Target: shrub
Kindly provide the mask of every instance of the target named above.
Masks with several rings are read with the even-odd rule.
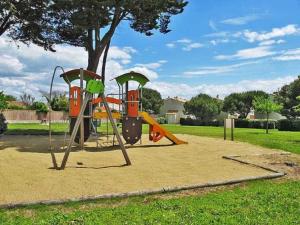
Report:
[[[46,113],[49,111],[47,105],[45,103],[41,102],[34,102],[31,107],[33,109],[37,111],[35,112]]]
[[[267,121],[265,120],[252,120],[242,119],[238,119],[236,120],[235,121],[235,127],[238,128],[250,128],[265,129],[266,127]],[[196,120],[189,118],[182,118],[180,119],[180,123],[181,125],[200,126],[214,126],[216,127],[223,126],[224,122],[215,120],[213,121],[203,121],[195,119]],[[272,120],[271,122],[269,119],[269,128],[272,129],[277,128],[277,122]]]
[[[181,125],[198,126],[214,126],[218,127],[219,126],[223,126],[223,121],[216,121],[218,120],[210,121],[203,121],[198,119],[194,119],[187,117],[189,118],[180,118],[180,123]]]
[[[167,123],[167,119],[164,117],[159,117],[155,119],[157,120],[156,121],[160,124],[166,124]]]
[[[300,131],[300,120],[284,119],[283,120],[279,120],[278,123],[278,130],[283,131]]]
[[[252,120],[242,119],[238,119],[236,120],[235,121],[235,127],[240,128],[249,128],[262,129],[266,129],[267,121],[268,120]],[[268,125],[269,129],[276,129],[277,127],[277,122],[274,120],[269,120]]]

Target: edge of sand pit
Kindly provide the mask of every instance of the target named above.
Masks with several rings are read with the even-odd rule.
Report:
[[[224,181],[212,182],[202,184],[186,185],[181,186],[165,187],[157,189],[145,190],[130,192],[119,193],[103,194],[104,195],[87,196],[76,198],[61,199],[53,200],[45,200],[28,202],[24,202],[5,204],[0,204],[0,208],[9,208],[9,209],[13,208],[30,206],[37,205],[52,205],[61,204],[69,202],[73,202],[88,201],[104,199],[119,198],[123,198],[135,196],[139,196],[155,194],[161,194],[163,193],[179,191],[192,189],[212,187],[228,185],[240,183],[250,181],[264,179],[272,179],[282,177],[286,173],[278,172],[269,168],[265,170],[273,171],[273,174],[261,176],[254,176],[246,177],[238,179]],[[259,167],[265,169],[258,165],[254,165]],[[231,159],[234,160],[236,159]],[[243,163],[245,162],[240,162]]]

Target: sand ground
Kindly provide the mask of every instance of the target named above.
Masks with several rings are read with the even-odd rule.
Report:
[[[95,141],[87,142],[84,151],[75,150],[71,153],[65,171],[59,171],[52,169],[51,157],[48,151],[48,136],[0,136],[0,204],[57,199],[77,198],[111,193],[128,192],[176,186],[188,185],[222,181],[252,176],[259,176],[271,174],[271,172],[258,168],[228,160],[222,158],[223,155],[238,155],[269,154],[275,151],[244,143],[234,142],[211,138],[186,135],[178,135],[178,137],[190,143],[186,145],[170,145],[169,141],[165,139],[155,144],[147,140],[147,135],[143,136],[143,145],[128,146],[128,153],[132,162],[132,166],[124,166],[125,162],[119,148],[104,147],[96,148]],[[55,142],[58,146],[62,142],[63,138],[59,136],[54,136]],[[60,164],[63,154],[58,151],[56,155]]]

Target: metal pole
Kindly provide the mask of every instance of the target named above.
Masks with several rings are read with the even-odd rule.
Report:
[[[234,120],[232,117],[231,122],[231,141],[234,141]]]
[[[80,125],[80,145],[82,151],[84,148],[84,121],[83,117],[82,117]],[[83,85],[83,79],[84,77],[83,70],[84,69],[80,68],[80,88],[81,92],[80,96],[81,102],[81,108],[83,105],[83,90],[84,92]]]
[[[226,140],[226,117],[224,120],[224,140]]]

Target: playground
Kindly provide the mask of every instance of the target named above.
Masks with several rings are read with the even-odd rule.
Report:
[[[62,68],[58,67],[54,70],[50,88],[50,101],[57,69],[62,69],[60,76],[69,86],[69,126],[64,135],[53,135],[51,116],[49,122],[49,136],[29,135],[12,135],[0,137],[0,162],[1,188],[0,203],[1,207],[23,205],[39,203],[59,203],[72,200],[74,201],[158,193],[205,187],[210,187],[238,183],[251,180],[277,178],[285,175],[284,171],[264,166],[255,156],[285,155],[289,153],[264,148],[245,143],[219,139],[182,134],[174,134],[165,127],[161,125],[149,114],[143,111],[141,99],[144,85],[149,81],[147,77],[133,71],[116,77],[115,79],[119,87],[119,93],[104,95],[105,87],[101,81],[101,76],[87,70],[77,69],[64,72]],[[111,135],[107,130],[106,135],[97,131],[98,126],[105,119],[112,129]],[[148,135],[143,134],[143,124],[149,126]],[[233,140],[233,119],[229,124],[231,131],[231,140]],[[73,85],[75,80],[79,80],[80,86]],[[133,87],[128,85],[133,82],[137,83]]]
[[[219,139],[189,135],[178,135],[179,137],[188,141],[189,145],[173,145],[165,138],[158,143],[154,143],[148,140],[146,135],[143,136],[143,145],[126,146],[129,155],[132,162],[132,166],[125,166],[124,161],[118,147],[102,146],[100,151],[96,147],[94,142],[86,142],[84,151],[74,147],[64,171],[53,169],[47,146],[47,136],[13,136],[1,137],[0,163],[1,181],[0,186],[1,192],[0,199],[1,205],[14,203],[37,202],[55,200],[86,199],[104,195],[126,193],[139,193],[171,188],[227,182],[242,179],[251,179],[255,177],[261,177],[273,175],[274,172],[222,158],[222,156],[237,155],[278,154],[279,152],[245,143],[225,141]],[[58,145],[64,141],[60,135],[53,138]],[[64,153],[56,153],[58,161],[62,159]]]

